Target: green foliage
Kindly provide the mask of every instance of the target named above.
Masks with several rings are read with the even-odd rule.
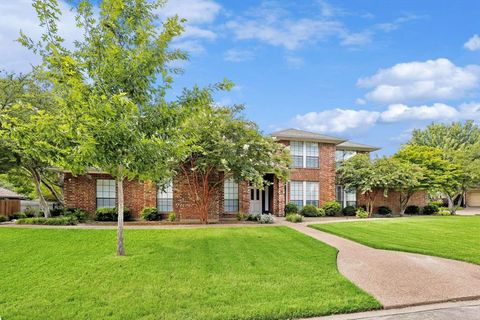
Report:
[[[75,218],[81,223],[85,222],[88,218],[88,213],[84,210],[77,208],[66,208],[64,211],[63,215],[66,217],[73,217]]]
[[[294,223],[298,223],[303,221],[303,217],[302,215],[293,213],[294,214],[288,214],[286,217],[286,221],[292,222]]]
[[[285,206],[284,212],[286,215],[290,214],[294,213],[292,214],[298,213],[298,206],[294,203],[287,203]]]
[[[417,215],[420,214],[420,210],[419,206],[415,205],[410,205],[406,207],[405,214],[413,215]]]
[[[0,216],[0,223],[8,221],[9,219],[7,216],[1,215]]]
[[[324,210],[326,216],[336,216],[341,214],[342,210],[341,206],[338,202],[334,201],[327,201],[329,202],[325,202],[322,206],[323,211]]]
[[[388,215],[392,213],[392,211],[390,207],[386,206],[380,206],[378,209],[378,214],[383,215]]]
[[[157,208],[152,207],[148,207],[141,210],[140,216],[143,220],[150,221],[160,220],[160,215],[158,212]]]
[[[407,144],[426,146],[437,148],[444,150],[460,150],[469,145],[477,144],[480,140],[480,128],[472,121],[467,121],[463,124],[460,122],[454,122],[450,124],[436,123],[431,124],[425,129],[414,129],[410,140]]]
[[[443,207],[445,206],[443,201],[433,201],[429,203],[432,205],[434,205],[438,207],[439,208]]]
[[[26,218],[20,219],[15,222],[18,224],[24,224],[45,225],[74,225],[78,224],[78,220],[73,216],[63,216],[65,217],[60,217],[48,218],[42,217]]]
[[[19,213],[15,213],[11,214],[8,216],[10,220],[15,220],[20,219],[27,218],[27,215],[26,214],[22,212],[17,212]]]
[[[326,214],[325,209],[321,208],[317,208],[318,215],[319,217],[323,217],[327,215]]]
[[[175,213],[174,212],[170,212],[168,215],[167,219],[169,222],[173,222],[176,221],[177,217]]]
[[[356,209],[356,217],[361,219],[368,218],[369,216],[368,212],[363,209],[363,208],[360,207]]]
[[[302,216],[309,217],[317,217],[319,216],[318,209],[316,206],[312,205],[306,205],[301,208],[300,213]]]
[[[451,214],[449,210],[445,208],[441,208],[440,210],[439,208],[439,211],[435,213],[435,215],[440,216],[450,216]]]
[[[98,221],[116,221],[118,220],[118,216],[117,209],[115,208],[100,208],[96,210],[95,215],[95,220]],[[129,221],[133,219],[133,215],[132,217],[131,212],[128,208],[124,208],[124,219],[125,221]]]
[[[435,214],[439,212],[439,207],[435,205],[431,204],[428,204],[422,208],[422,214],[426,215],[430,215]]]
[[[246,221],[248,218],[248,214],[246,214],[242,212],[238,212],[236,215],[237,220],[240,221]]]
[[[353,206],[347,206],[342,209],[342,211],[343,215],[348,216],[355,216],[356,210],[357,209]]]

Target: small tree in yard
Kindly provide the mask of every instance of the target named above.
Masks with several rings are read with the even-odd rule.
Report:
[[[408,161],[403,161],[397,158],[394,157],[386,159],[387,163],[391,170],[391,180],[389,184],[391,189],[397,191],[399,195],[399,202],[400,214],[403,215],[412,196],[417,192],[424,189],[426,186],[422,183],[423,175],[423,171],[421,167]]]
[[[247,181],[260,188],[264,186],[264,174],[273,173],[284,181],[287,177],[290,160],[288,152],[284,146],[275,142],[272,138],[263,136],[255,124],[242,118],[239,114],[242,108],[236,107],[231,108],[214,106],[211,88],[201,90],[196,87],[193,91],[187,91],[180,101],[184,106],[195,106],[201,111],[184,124],[188,130],[187,137],[191,144],[191,151],[185,161],[180,164],[177,170],[187,182],[189,195],[200,215],[201,222],[208,223],[208,216],[217,198],[219,188],[223,188],[224,180],[232,178],[237,182]]]
[[[60,163],[74,173],[82,174],[90,166],[100,168],[115,178],[117,187],[118,230],[117,235],[117,255],[124,255],[123,234],[123,213],[124,205],[123,184],[126,179],[152,179],[156,181],[166,181],[171,176],[173,165],[183,158],[184,151],[180,123],[186,113],[176,104],[169,104],[164,100],[165,89],[169,88],[172,80],[170,74],[177,71],[167,66],[172,61],[185,58],[185,54],[177,50],[168,50],[168,44],[184,30],[176,17],[160,21],[155,13],[159,9],[160,3],[143,0],[105,0],[100,3],[98,17],[93,14],[92,4],[88,1],[80,1],[77,7],[77,26],[83,30],[83,40],[76,42],[73,52],[63,47],[63,39],[57,34],[57,21],[61,13],[56,0],[34,0],[34,6],[45,32],[38,46],[23,34],[20,42],[38,52],[44,57],[41,69],[52,83],[57,106],[62,109],[63,121],[70,143],[67,147],[68,153]]]
[[[359,154],[347,160],[346,160],[338,170],[338,176],[337,174],[338,183],[342,185],[347,189],[353,188],[362,194],[363,194],[366,200],[366,207],[369,217],[372,215],[376,196],[382,192],[386,197],[391,184],[392,172],[387,160],[380,158],[373,160],[366,154]]]

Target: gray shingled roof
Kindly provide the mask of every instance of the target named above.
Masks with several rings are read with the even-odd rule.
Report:
[[[350,150],[368,151],[370,152],[382,149],[380,148],[364,144],[354,142],[350,141],[346,141],[336,145],[337,149]]]
[[[322,142],[333,143],[338,144],[346,141],[346,139],[320,134],[312,132],[306,131],[291,128],[289,129],[282,130],[274,132],[270,135],[279,139],[293,139],[306,140]]]
[[[25,198],[25,197],[10,190],[0,187],[0,200],[1,198],[16,199],[21,199]]]

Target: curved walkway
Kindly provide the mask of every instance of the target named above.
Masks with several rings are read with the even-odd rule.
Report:
[[[476,299],[480,298],[480,266],[468,263],[447,259],[411,253],[374,249],[337,236],[310,228],[304,224],[296,224],[284,222],[289,227],[321,241],[339,250],[337,261],[339,271],[359,287],[371,294],[386,308],[391,308],[409,305],[416,305],[446,301]]]

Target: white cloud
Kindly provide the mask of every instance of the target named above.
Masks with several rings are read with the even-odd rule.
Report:
[[[237,62],[252,60],[254,57],[254,51],[250,50],[228,49],[224,54],[224,58],[226,61]]]
[[[297,69],[303,66],[304,64],[305,63],[303,58],[296,56],[288,55],[284,57],[284,58],[287,63],[288,66],[294,69]]]
[[[27,49],[20,45],[16,40],[20,37],[20,29],[28,36],[35,40],[39,40],[43,30],[38,25],[38,18],[30,0],[17,0],[15,1],[4,1],[0,2],[0,10],[1,14],[0,25],[0,50],[1,54],[0,65],[0,69],[5,69],[9,71],[22,72],[27,72],[31,70],[31,64],[36,64],[40,62],[40,58]],[[75,23],[74,13],[70,10],[70,6],[63,1],[58,1],[63,14],[58,26],[60,35],[65,38],[67,47],[71,47],[74,40],[78,40],[82,33],[76,28]]]
[[[390,105],[383,111],[344,109],[337,108],[318,112],[310,112],[303,115],[296,115],[292,121],[294,125],[309,130],[328,133],[341,133],[350,130],[369,128],[379,123],[410,122],[443,121],[455,121],[473,119],[478,119],[480,116],[480,103],[474,102],[461,104],[457,107],[450,106],[442,103],[436,103],[430,106],[425,105],[417,106],[409,106],[402,104],[394,104]]]
[[[472,65],[464,67],[458,67],[444,57],[436,60],[428,60],[424,62],[410,62],[397,64],[390,68],[380,70],[374,75],[370,77],[359,79],[357,84],[361,87],[370,88],[374,88],[364,96],[367,100],[385,103],[404,103],[410,101],[417,101],[441,99],[452,99],[461,97],[469,91],[479,86],[480,76],[480,67],[476,65]]]
[[[341,109],[340,108],[316,112],[310,112],[306,114],[296,116],[293,121],[296,125],[309,130],[320,132],[340,133],[352,129],[361,127],[366,128],[375,124],[380,116],[379,112],[364,110]]]
[[[372,38],[373,36],[372,32],[368,31],[364,31],[364,32],[345,34],[342,39],[340,43],[345,46],[355,46],[364,45],[369,43],[372,42]]]
[[[475,34],[464,44],[464,48],[465,48],[471,51],[475,51],[480,50],[480,36],[476,34]]]
[[[442,103],[436,103],[431,106],[424,105],[420,106],[414,106],[410,107],[406,105],[402,104],[397,104],[389,105],[387,109],[381,113],[380,119],[385,122],[394,122],[410,120],[445,120],[449,119],[454,120],[460,118],[459,111],[455,108]]]

